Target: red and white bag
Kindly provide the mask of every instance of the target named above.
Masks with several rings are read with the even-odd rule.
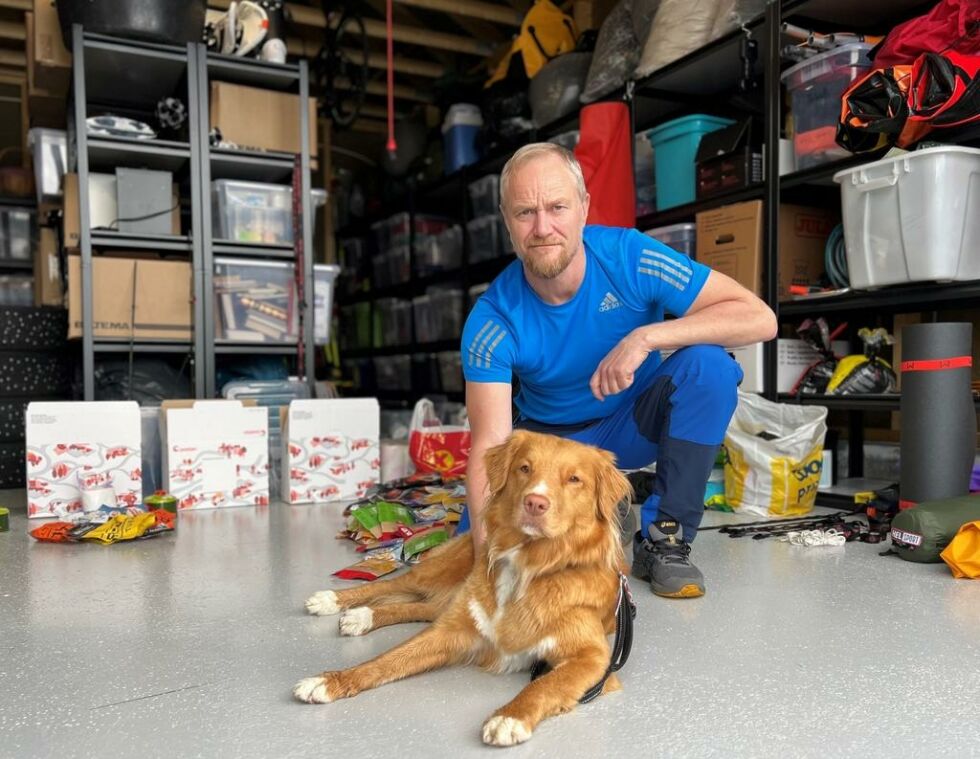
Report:
[[[438,473],[446,477],[464,476],[471,445],[469,425],[446,425],[442,423],[431,400],[423,398],[416,403],[411,423],[409,441],[409,453],[418,473]]]

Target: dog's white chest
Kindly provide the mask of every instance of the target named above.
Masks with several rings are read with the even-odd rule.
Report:
[[[555,640],[548,636],[529,649],[517,652],[504,652],[499,649],[497,628],[505,614],[508,604],[514,600],[522,581],[520,570],[510,556],[498,560],[495,585],[496,607],[493,614],[489,615],[481,603],[475,598],[471,598],[468,605],[470,614],[479,633],[489,646],[496,649],[497,659],[493,669],[499,672],[521,671],[529,668],[536,661],[544,657],[554,646]]]

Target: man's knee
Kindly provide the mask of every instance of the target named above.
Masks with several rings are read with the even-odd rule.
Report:
[[[664,369],[670,368],[671,373],[685,373],[712,383],[717,382],[722,386],[731,385],[736,386],[741,382],[743,374],[740,366],[725,349],[717,345],[700,344],[677,349],[665,362]]]

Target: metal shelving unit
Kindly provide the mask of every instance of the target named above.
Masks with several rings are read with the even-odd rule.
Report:
[[[202,283],[196,275],[193,280],[192,339],[186,342],[160,342],[139,339],[131,341],[96,340],[93,330],[93,258],[96,249],[111,248],[135,249],[188,255],[193,271],[198,268],[202,253],[199,187],[192,177],[198,160],[200,100],[194,75],[200,46],[189,43],[185,48],[88,34],[77,24],[72,31],[73,73],[69,131],[71,155],[79,178],[79,191],[82,317],[82,375],[84,400],[94,400],[94,374],[96,353],[160,353],[193,355],[195,393],[200,397],[204,387]],[[128,166],[176,171],[190,167],[191,235],[134,235],[90,228],[89,174],[92,170]],[[149,108],[162,96],[171,95],[185,82],[191,139],[187,144],[161,140],[142,141],[119,138],[88,137],[86,122],[90,104],[128,109],[134,106]]]
[[[203,44],[191,43],[184,48],[90,34],[77,25],[73,30],[73,156],[79,178],[80,236],[82,294],[82,362],[85,401],[94,399],[94,367],[97,353],[187,354],[193,356],[195,395],[204,398],[215,397],[217,356],[240,355],[306,356],[306,378],[312,391],[314,376],[312,215],[309,138],[312,128],[308,112],[309,81],[307,64],[281,65],[208,54]],[[300,294],[302,342],[284,345],[216,342],[213,294],[215,256],[247,257],[273,261],[296,260],[294,247],[250,244],[212,239],[211,177],[291,184],[295,159],[291,154],[211,149],[209,142],[209,82],[213,79],[297,93],[301,107],[298,115],[303,149],[300,159],[303,230],[303,290]],[[192,339],[188,341],[116,340],[96,339],[93,333],[92,259],[98,249],[140,250],[187,257],[192,269],[193,291]],[[189,183],[190,234],[183,235],[152,235],[126,234],[90,228],[88,177],[93,170],[111,170],[120,165],[186,173]],[[188,110],[188,142],[90,137],[84,126],[90,103],[127,110],[152,107],[158,99],[185,87]]]
[[[309,109],[309,75],[306,61],[281,65],[208,53],[202,44],[198,49],[197,85],[202,105],[198,113],[202,123],[198,130],[199,150],[202,160],[197,176],[204,209],[201,222],[203,249],[200,276],[204,284],[204,320],[208,328],[204,338],[204,352],[207,358],[204,383],[205,397],[214,397],[219,390],[216,386],[218,356],[245,355],[304,356],[306,380],[313,397],[315,360],[313,303],[313,215],[310,172],[311,168]],[[208,140],[210,80],[217,80],[261,88],[292,92],[298,95],[301,152],[300,156],[302,209],[303,291],[299,296],[301,311],[301,340],[299,344],[237,343],[215,340],[214,285],[215,256],[249,257],[258,260],[295,261],[294,247],[246,244],[214,238],[211,211],[211,178],[224,178],[288,184],[292,183],[294,157],[290,154],[212,149]]]

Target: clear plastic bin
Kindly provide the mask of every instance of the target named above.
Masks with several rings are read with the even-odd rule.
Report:
[[[391,270],[387,253],[381,253],[372,257],[372,283],[374,288],[383,288],[391,285]]]
[[[661,242],[669,247],[694,259],[696,250],[696,223],[681,223],[647,230],[645,234]]]
[[[473,263],[496,258],[501,254],[500,229],[499,215],[493,214],[474,219],[467,222],[467,233],[469,241],[469,262]]]
[[[386,347],[406,345],[412,342],[412,305],[411,301],[393,298],[384,298],[376,301],[375,306],[380,316],[382,345]]]
[[[371,306],[370,302],[364,301],[354,305],[354,310],[355,326],[354,333],[356,340],[354,347],[361,348],[367,348],[372,347],[373,343],[372,318]]]
[[[496,216],[498,232],[499,255],[504,256],[508,256],[514,253],[514,249],[510,235],[505,223],[501,215],[497,214]]]
[[[325,345],[329,343],[333,311],[333,294],[336,280],[340,270],[336,265],[314,264],[314,340],[316,345]]]
[[[371,228],[374,233],[379,252],[397,246],[409,246],[411,242],[412,225],[410,221],[410,214],[403,212],[394,215],[385,220],[373,224]],[[436,216],[417,214],[414,217],[414,229],[416,246],[424,237],[435,235],[443,231],[449,226],[449,222]]]
[[[416,247],[415,267],[418,276],[423,277],[437,272],[455,269],[461,267],[463,242],[462,235],[462,227],[455,225],[436,235],[425,237]]]
[[[432,289],[427,293],[430,299],[432,319],[433,335],[431,340],[435,341],[446,340],[459,340],[462,327],[462,314],[463,290],[455,289]]]
[[[28,142],[32,150],[37,198],[39,203],[55,202],[62,197],[62,180],[67,168],[67,131],[34,127],[28,131]]]
[[[428,294],[413,298],[412,305],[414,317],[415,335],[416,341],[422,343],[431,342],[435,340],[435,329],[433,317],[431,298]]]
[[[851,153],[835,143],[836,127],[840,117],[842,94],[854,80],[866,73],[873,65],[867,55],[873,46],[865,43],[856,43],[836,48],[814,56],[787,69],[781,76],[790,96],[794,130],[793,142],[797,170],[848,157]]]
[[[432,392],[439,392],[441,385],[439,364],[435,353],[420,353],[412,355],[411,360],[412,387],[421,393]]]
[[[500,179],[499,175],[494,174],[483,177],[469,184],[468,189],[473,217],[479,217],[498,213],[500,204],[499,187]]]
[[[468,300],[468,305],[470,309],[474,306],[479,297],[489,289],[491,283],[484,283],[470,287],[467,292]]]
[[[367,238],[347,238],[340,241],[342,271],[341,276],[342,284],[340,285],[346,293],[350,294],[368,290],[372,267],[372,260]]]
[[[910,282],[980,280],[980,217],[972,194],[965,189],[980,187],[980,149],[955,146],[945,146],[916,151],[838,172],[833,179],[841,185],[843,225],[850,286],[856,290]]]
[[[32,260],[36,243],[36,236],[33,211],[20,208],[0,208],[0,260],[20,260],[25,261]]]
[[[405,245],[391,248],[387,254],[387,261],[389,269],[389,284],[393,286],[408,283],[411,278],[411,252],[409,246]]]
[[[441,387],[444,392],[462,392],[464,383],[462,374],[461,355],[459,351],[445,351],[437,354],[437,358],[439,365]]]
[[[34,284],[32,275],[0,275],[0,306],[34,306]]]
[[[636,213],[638,217],[656,212],[656,182],[654,162],[655,158],[652,145],[644,132],[636,135],[634,139],[634,169],[636,192]]]
[[[407,391],[411,389],[411,360],[409,355],[380,356],[374,357],[373,361],[376,377],[377,387],[382,390],[400,390]]]
[[[292,221],[292,191],[289,186],[232,180],[215,180],[212,184],[212,201],[214,228],[213,235],[215,239],[262,244],[289,245],[293,244]]]
[[[298,339],[298,300],[296,291],[293,264],[288,262],[261,262],[248,259],[216,258],[214,264],[215,340],[231,342],[279,343],[295,343]]]

